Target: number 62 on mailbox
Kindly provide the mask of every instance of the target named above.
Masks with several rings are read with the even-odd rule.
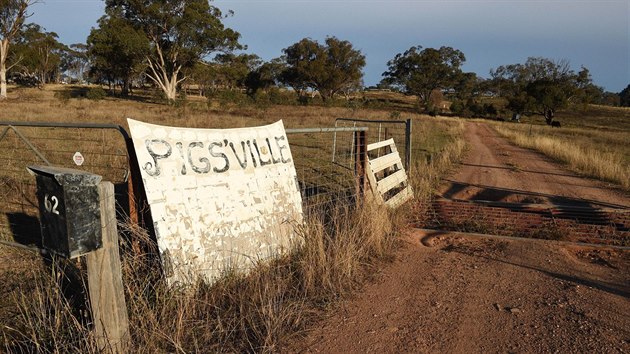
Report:
[[[75,169],[51,166],[29,166],[28,171],[36,177],[37,185],[37,197],[39,205],[43,249],[67,258],[75,258],[102,247],[102,237],[98,185],[103,177]]]

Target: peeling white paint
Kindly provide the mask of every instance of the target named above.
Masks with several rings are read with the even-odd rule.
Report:
[[[199,276],[212,280],[229,270],[246,270],[256,263],[289,248],[294,238],[293,225],[302,221],[301,200],[293,160],[282,121],[262,127],[230,129],[197,129],[159,126],[128,119],[129,125],[156,231],[158,244],[169,282],[189,283]]]

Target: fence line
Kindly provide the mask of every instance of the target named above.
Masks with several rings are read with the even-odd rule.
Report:
[[[30,165],[52,165],[85,170],[102,175],[108,180],[116,184],[117,201],[121,210],[128,213],[131,205],[128,198],[133,195],[129,192],[130,180],[129,157],[127,153],[126,142],[129,136],[122,126],[110,124],[37,122],[0,121],[0,163],[3,167],[0,173],[0,194],[3,202],[0,206],[0,239],[5,245],[9,240],[28,245],[40,245],[38,211],[37,200],[35,196],[35,179],[27,172],[26,167]],[[76,152],[80,152],[84,162],[80,167],[72,159]]]
[[[120,125],[109,124],[0,121],[0,162],[4,167],[0,173],[0,194],[4,199],[0,208],[0,240],[4,240],[3,244],[12,239],[24,244],[37,245],[41,242],[35,235],[39,235],[39,223],[34,179],[25,171],[28,165],[46,164],[85,170],[102,175],[104,179],[115,183],[119,211],[137,223],[139,218],[146,227],[148,210],[143,203],[137,204],[144,194],[140,187],[141,178],[128,132]],[[348,149],[332,149],[334,138],[340,138],[355,142],[361,133],[364,139],[369,127],[348,127],[289,128],[285,130],[289,138],[304,206],[306,211],[331,207],[347,206],[355,201],[363,191],[364,169],[356,164],[357,154],[364,150],[366,143],[356,144]],[[85,163],[81,166],[75,165],[71,157],[78,151],[85,155]],[[332,163],[332,156],[336,154],[338,160],[343,160],[346,166]]]
[[[350,118],[337,118],[335,121],[335,128],[341,128],[349,124],[353,127],[357,127],[357,124],[364,126],[370,130],[370,135],[367,143],[373,143],[393,138],[396,144],[404,153],[404,166],[406,171],[410,173],[412,154],[412,119],[402,120],[373,120]],[[333,144],[335,152],[338,141],[336,134],[335,135]],[[337,159],[333,154],[333,162]]]

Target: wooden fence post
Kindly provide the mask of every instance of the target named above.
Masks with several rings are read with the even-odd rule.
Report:
[[[122,279],[121,263],[119,251],[117,225],[114,195],[114,185],[110,182],[101,182],[98,187],[100,200],[102,235],[102,248],[87,254],[86,258],[88,278],[88,288],[94,324],[94,328],[98,346],[100,351],[114,353],[125,353],[128,345],[129,337],[129,326]]]
[[[412,165],[411,161],[412,155],[412,119],[407,119],[405,123],[405,168],[408,175],[411,175],[411,169]]]

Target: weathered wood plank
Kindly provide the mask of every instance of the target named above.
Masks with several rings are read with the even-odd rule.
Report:
[[[388,206],[392,208],[396,208],[408,200],[412,198],[413,198],[413,191],[410,185],[405,188],[393,197],[389,199],[385,202]]]
[[[370,170],[367,171],[368,182],[372,191],[372,193],[378,202],[382,204],[384,201],[382,194],[378,192],[378,182],[376,181],[376,177],[374,173]]]
[[[369,161],[370,167],[373,173],[375,174],[397,163],[402,165],[400,157],[397,151],[392,153],[385,155]]]
[[[377,190],[383,194],[400,184],[407,181],[407,177],[405,171],[401,169],[379,181],[378,182],[378,186]]]
[[[393,138],[386,140],[370,144],[368,144],[367,149],[369,151],[371,151],[380,148],[390,145],[395,145]]]
[[[129,326],[123,286],[118,241],[117,223],[115,211],[114,188],[112,182],[100,182],[99,187],[102,233],[102,248],[86,255],[88,279],[88,286],[97,342],[100,351],[108,353],[125,353],[129,338]]]

